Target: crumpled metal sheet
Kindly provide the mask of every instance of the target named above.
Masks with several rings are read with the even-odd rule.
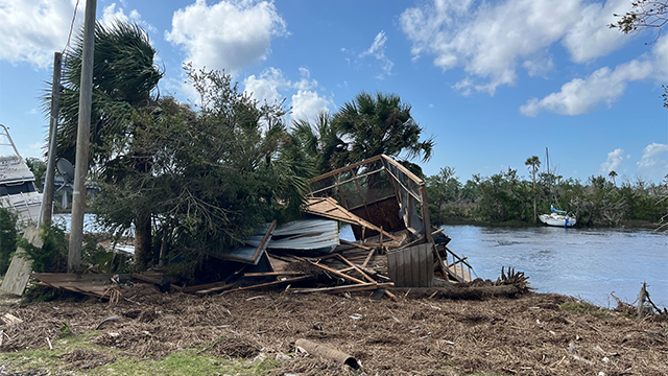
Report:
[[[311,250],[320,250],[333,249],[340,244],[339,239],[338,221],[322,219],[303,219],[293,221],[279,226],[273,231],[272,236],[267,246],[268,249],[304,251]],[[248,245],[255,246],[259,246],[261,239],[257,236],[253,236],[247,242]]]

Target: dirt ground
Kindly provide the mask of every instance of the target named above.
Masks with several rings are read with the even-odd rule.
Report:
[[[186,348],[201,348],[203,352],[220,357],[253,359],[259,354],[286,360],[269,374],[330,375],[348,374],[345,368],[314,356],[305,357],[295,353],[294,341],[303,338],[338,349],[359,359],[366,375],[637,375],[668,375],[668,325],[665,321],[632,319],[622,313],[595,308],[562,295],[529,293],[517,299],[493,299],[482,301],[455,301],[412,297],[401,292],[398,303],[386,299],[371,301],[369,292],[349,295],[307,294],[299,295],[281,291],[250,291],[201,297],[179,293],[163,294],[151,285],[137,285],[116,305],[96,300],[23,303],[0,296],[0,315],[10,313],[22,319],[24,323],[2,327],[0,352],[21,351],[27,348],[48,348],[45,338],[56,339],[66,331],[76,334],[98,330],[89,341],[104,348],[112,347],[137,358],[159,358]],[[69,354],[70,361],[82,370],[113,362],[114,357],[91,351]],[[118,318],[98,326],[104,319],[117,314]]]

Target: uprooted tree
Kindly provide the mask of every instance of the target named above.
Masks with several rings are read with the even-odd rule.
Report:
[[[157,101],[155,108],[140,111],[137,118],[144,126],[136,133],[133,142],[134,147],[150,158],[147,170],[133,169],[134,155],[121,156],[106,168],[116,171],[112,176],[120,178],[102,181],[104,193],[95,201],[96,211],[107,226],[121,230],[130,226],[137,208],[149,214],[156,230],[148,260],[167,259],[178,260],[182,273],[190,276],[204,266],[212,252],[237,246],[258,226],[275,219],[288,220],[298,215],[307,189],[306,177],[312,174],[308,164],[286,158],[284,154],[284,145],[288,137],[283,119],[285,112],[281,105],[260,105],[247,94],[239,91],[229,75],[216,71],[196,70],[186,65],[188,78],[200,95],[202,102],[198,111],[169,97]]]

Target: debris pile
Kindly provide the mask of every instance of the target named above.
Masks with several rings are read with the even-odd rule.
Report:
[[[454,285],[466,287],[469,292],[459,297],[480,296],[479,288],[493,289],[491,295],[512,295],[528,291],[526,277],[513,272],[503,276],[503,282],[488,286],[471,285],[475,273],[465,257],[460,257],[447,247],[451,239],[440,230],[434,230],[430,222],[427,192],[423,181],[398,162],[383,154],[322,175],[312,180],[301,219],[279,225],[276,221],[262,225],[239,248],[212,250],[209,255],[224,262],[225,271],[220,273],[224,278],[204,284],[187,286],[158,272],[127,275],[95,274],[31,274],[43,285],[116,301],[124,299],[123,292],[134,282],[147,282],[159,286],[161,291],[175,290],[202,295],[217,292],[229,293],[235,291],[279,287],[296,294],[319,292],[338,293],[375,290],[375,300],[386,296],[394,301],[398,298],[387,288],[438,288],[453,289]],[[341,240],[340,232],[342,224],[349,225],[354,239]]]

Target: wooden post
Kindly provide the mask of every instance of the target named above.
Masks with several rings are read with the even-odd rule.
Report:
[[[54,193],[53,190],[55,170],[55,160],[56,138],[58,123],[61,79],[62,59],[62,53],[55,51],[54,56],[53,76],[52,83],[49,138],[48,153],[45,182],[43,192],[42,210],[39,222],[40,226],[50,226],[52,219],[52,206]]]
[[[85,185],[88,169],[92,99],[93,72],[95,33],[96,0],[87,0],[85,13],[82,64],[80,87],[75,170],[71,222],[71,229],[69,241],[68,266],[69,271],[75,271],[79,268],[81,260],[81,252],[83,237],[83,225],[86,208],[86,190]]]

